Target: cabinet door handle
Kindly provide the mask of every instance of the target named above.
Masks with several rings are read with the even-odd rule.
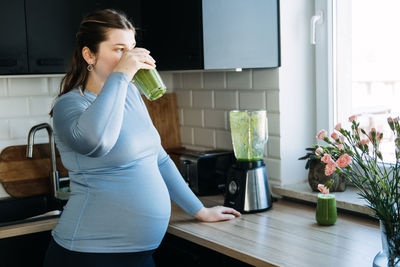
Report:
[[[50,66],[59,65],[63,65],[64,60],[61,58],[42,58],[44,59],[39,59],[36,61],[38,66]]]
[[[16,58],[9,58],[7,59],[0,59],[0,67],[5,67],[16,66],[18,63]]]

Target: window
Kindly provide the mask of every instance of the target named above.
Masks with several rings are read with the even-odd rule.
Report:
[[[400,23],[400,0],[316,0],[316,11],[321,10],[324,22],[317,26],[316,65],[320,72],[317,71],[317,104],[318,111],[328,109],[317,118],[317,127],[331,130],[337,122],[342,122],[342,126],[349,127],[348,119],[349,115],[357,115],[361,127],[367,130],[374,128],[378,131],[383,133],[384,137],[380,148],[386,162],[394,162],[394,145],[392,133],[387,123],[387,117],[400,116],[400,35],[398,31]]]

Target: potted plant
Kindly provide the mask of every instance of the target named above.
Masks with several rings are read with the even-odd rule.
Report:
[[[306,148],[306,151],[308,151],[305,156],[298,159],[301,160],[306,160],[305,169],[309,169],[308,177],[308,181],[310,186],[312,190],[318,192],[318,184],[325,184],[329,181],[333,181],[330,187],[330,192],[341,192],[345,191],[346,187],[346,181],[344,177],[340,174],[331,171],[327,172],[325,166],[327,165],[321,161],[322,157],[321,155],[325,153],[329,153],[332,159],[336,161],[339,159],[342,154],[342,144],[334,140],[335,136],[337,138],[337,133],[334,133],[331,135],[332,141],[330,141],[325,130],[323,130],[318,133],[317,138],[320,139],[325,139],[329,142],[327,146],[323,146],[315,145],[312,147]]]
[[[383,133],[379,133],[373,128],[367,133],[364,129],[360,128],[356,116],[352,116],[348,119],[351,123],[351,130],[349,131],[341,127],[341,123],[335,126],[335,131],[333,135],[334,143],[322,131],[318,134],[318,138],[326,142],[328,146],[318,146],[315,150],[315,157],[325,163],[325,174],[329,174],[336,173],[341,175],[359,190],[359,195],[366,200],[367,206],[375,212],[375,215],[380,221],[382,232],[382,240],[383,248],[387,245],[386,250],[376,256],[375,260],[384,257],[386,261],[385,266],[398,266],[400,263],[400,149],[400,131],[399,118],[388,118],[388,123],[394,135],[395,149],[396,160],[394,164],[388,164],[383,162],[382,154],[379,149],[380,143],[383,137]],[[339,150],[332,148],[334,144]]]

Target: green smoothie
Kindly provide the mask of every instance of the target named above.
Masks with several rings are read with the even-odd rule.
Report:
[[[230,120],[231,134],[234,152],[237,160],[242,161],[255,161],[263,159],[264,150],[264,146],[267,140],[268,136],[266,121],[266,110],[253,111],[243,110],[242,111],[234,110],[229,112]]]
[[[147,69],[141,69],[136,72],[136,73],[133,78],[133,80],[138,88],[139,88],[146,97],[148,99],[151,101],[155,100],[161,97],[166,91],[166,87],[164,83],[156,69],[149,70]]]
[[[316,213],[316,221],[321,225],[334,225],[337,219],[337,215],[336,200],[334,195],[332,194],[323,194],[319,193],[318,195]]]

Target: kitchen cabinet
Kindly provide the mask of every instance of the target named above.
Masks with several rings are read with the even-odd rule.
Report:
[[[70,62],[75,44],[75,35],[81,20],[89,12],[96,9],[111,8],[122,10],[133,22],[137,30],[137,46],[149,49],[156,60],[158,70],[218,70],[240,68],[271,68],[280,66],[279,28],[279,0],[190,0],[159,1],[143,0],[88,0],[84,1],[76,0],[16,0],[11,3],[0,2],[0,27],[2,35],[2,41],[0,45],[0,74],[42,74],[65,73]]]
[[[0,74],[24,73],[28,73],[26,34],[25,21],[24,0],[15,0],[13,1],[0,1],[0,31],[1,35],[0,50]]]
[[[28,69],[29,73],[37,74],[42,73],[61,73],[65,72],[72,55],[75,42],[75,35],[81,19],[91,8],[93,1],[67,0],[56,1],[50,0],[37,0],[35,1],[29,0],[25,2],[26,16],[27,45],[28,51]]]
[[[110,8],[121,9],[131,18],[140,20],[140,2],[132,0],[130,1],[116,0],[60,0],[56,1],[48,0],[17,0],[10,3],[3,1],[0,4],[0,27],[2,34],[2,41],[0,45],[0,74],[42,74],[65,73],[70,62],[75,44],[75,35],[78,29],[80,22],[85,15],[91,11],[98,9]]]
[[[218,252],[203,246],[194,243],[179,237],[172,234],[166,233],[160,245],[154,253],[153,258],[157,267],[178,266],[204,266],[235,267],[250,267],[251,265]]]
[[[38,267],[42,267],[47,248],[49,243],[51,239],[51,231],[43,231],[45,232],[40,232],[1,239],[0,240],[0,265],[6,267],[19,267],[23,266]]]
[[[173,1],[143,1],[141,6],[143,15],[142,23],[144,43],[155,59],[158,70],[184,70],[203,69],[207,70],[220,69],[249,68],[271,68],[280,66],[279,25],[279,0],[273,0],[194,0],[190,1],[180,0]]]

